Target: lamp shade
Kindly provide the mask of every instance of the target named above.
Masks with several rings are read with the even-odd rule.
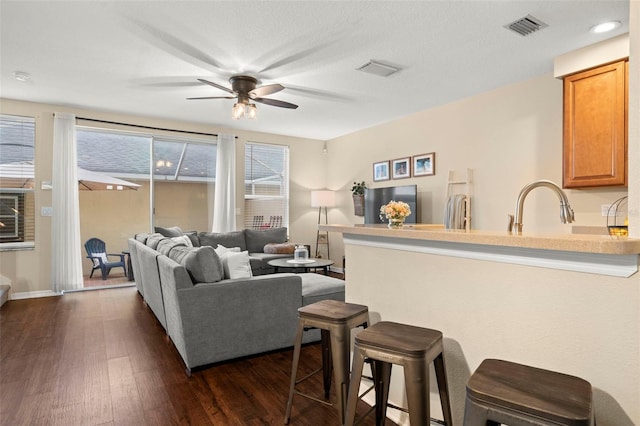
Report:
[[[315,191],[311,191],[311,207],[335,207],[336,204],[335,199],[335,192],[328,190],[319,190]]]

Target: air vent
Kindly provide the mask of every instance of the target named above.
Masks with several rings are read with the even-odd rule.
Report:
[[[526,36],[538,31],[542,29],[547,27],[548,25],[540,20],[530,15],[528,15],[520,19],[509,24],[503,27],[518,33],[522,36]]]
[[[383,77],[387,77],[399,71],[400,69],[395,67],[377,62],[372,60],[356,69],[356,70],[368,73]]]

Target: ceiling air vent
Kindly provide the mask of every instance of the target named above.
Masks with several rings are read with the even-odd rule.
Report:
[[[509,24],[503,27],[518,33],[522,36],[527,36],[548,26],[547,24],[536,18],[530,15],[526,16]]]
[[[371,60],[367,63],[363,65],[356,69],[356,70],[372,74],[383,77],[387,77],[399,71],[400,69],[396,67]]]

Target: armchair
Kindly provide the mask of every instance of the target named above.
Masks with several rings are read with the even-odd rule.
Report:
[[[106,246],[105,242],[97,238],[91,238],[85,242],[85,248],[87,252],[87,258],[92,261],[92,270],[90,276],[91,279],[95,270],[100,268],[102,276],[102,280],[106,280],[112,268],[117,267],[122,267],[124,271],[125,276],[127,276],[127,272],[124,259],[125,255],[121,253],[120,254],[108,253],[106,251]],[[108,259],[109,256],[116,257],[120,259],[119,261],[109,262]]]

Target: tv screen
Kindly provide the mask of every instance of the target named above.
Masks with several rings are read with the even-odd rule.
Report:
[[[406,218],[405,223],[411,224],[415,224],[418,216],[417,207],[417,185],[400,186],[380,188],[369,188],[365,189],[365,224],[374,224],[387,223],[387,219],[381,220],[379,216],[379,210],[381,206],[392,200],[406,202],[410,207],[412,214]]]

